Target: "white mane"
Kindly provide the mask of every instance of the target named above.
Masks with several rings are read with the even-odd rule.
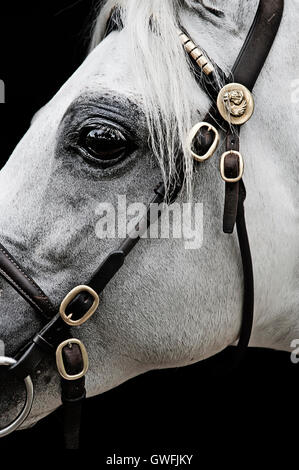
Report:
[[[91,45],[91,49],[95,48],[102,40],[107,22],[113,7],[117,6],[121,7],[121,20],[127,32],[129,53],[133,76],[136,81],[135,85],[137,92],[141,97],[150,135],[150,141],[153,152],[161,166],[165,180],[175,175],[174,156],[178,150],[178,143],[182,144],[185,166],[185,181],[188,195],[191,194],[192,171],[193,165],[190,154],[185,147],[186,137],[194,123],[197,103],[201,105],[200,112],[206,112],[208,104],[207,100],[203,100],[202,95],[196,96],[199,91],[199,87],[196,83],[178,37],[177,29],[181,11],[180,3],[175,0],[153,0],[149,2],[142,0],[108,0],[101,9],[95,22]],[[151,19],[153,27],[149,28]]]

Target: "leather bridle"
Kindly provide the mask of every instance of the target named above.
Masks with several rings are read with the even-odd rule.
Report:
[[[242,320],[236,358],[240,360],[249,343],[252,328],[254,305],[254,287],[252,261],[245,220],[244,205],[246,191],[242,177],[244,168],[243,158],[239,150],[240,144],[240,128],[252,115],[254,105],[251,92],[263,66],[276,36],[283,13],[284,0],[261,0],[253,23],[240,53],[232,69],[230,76],[226,77],[220,68],[209,59],[190,38],[187,32],[180,28],[178,33],[197,81],[206,92],[213,103],[205,119],[191,130],[188,140],[191,154],[197,162],[205,161],[213,155],[219,143],[219,131],[226,133],[226,150],[220,161],[221,176],[225,182],[225,196],[223,222],[223,233],[231,234],[236,226],[243,268],[243,301]],[[155,194],[149,206],[147,217],[140,221],[134,232],[128,235],[117,250],[110,253],[85,285],[79,285],[69,292],[61,304],[58,312],[48,297],[6,249],[0,244],[0,274],[31,306],[41,317],[45,323],[42,329],[20,349],[14,358],[0,357],[0,365],[8,366],[9,373],[26,382],[27,400],[24,408],[16,421],[0,432],[0,437],[8,434],[18,428],[29,415],[33,399],[33,386],[30,376],[37,368],[46,354],[56,354],[57,367],[61,378],[62,401],[64,405],[65,418],[64,423],[65,444],[67,449],[78,449],[81,411],[82,402],[85,397],[85,375],[88,368],[88,358],[86,350],[82,342],[72,337],[71,328],[84,324],[98,308],[100,294],[126,261],[127,257],[140,239],[140,234],[150,226],[150,205],[154,203],[159,204],[165,201],[169,204],[175,200],[181,189],[181,184],[172,185],[169,181],[167,187],[161,182],[154,190]],[[119,29],[119,12],[116,7],[112,12],[107,25],[106,36],[115,29]],[[226,84],[220,87],[221,82]]]

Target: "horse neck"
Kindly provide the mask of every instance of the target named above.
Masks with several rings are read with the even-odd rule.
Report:
[[[292,96],[294,79],[299,76],[299,69],[296,57],[296,44],[298,40],[295,35],[298,14],[295,9],[294,2],[286,2],[284,14],[280,29],[270,54],[254,89],[256,107],[254,118],[242,129],[241,140],[244,149],[246,165],[246,181],[248,193],[247,209],[249,229],[251,236],[255,269],[256,299],[255,325],[251,342],[253,346],[271,347],[284,350],[290,350],[290,345],[295,338],[299,338],[299,287],[295,279],[298,271],[299,247],[297,242],[299,231],[298,220],[299,188],[298,135],[297,129],[299,117],[296,107],[296,103]]]

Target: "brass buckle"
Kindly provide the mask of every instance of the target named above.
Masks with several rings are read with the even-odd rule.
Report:
[[[235,183],[241,180],[242,177],[244,172],[244,161],[242,156],[240,152],[233,150],[231,150],[226,152],[221,156],[220,163],[220,170],[221,176],[224,181],[228,183]],[[233,178],[229,178],[225,176],[225,158],[231,154],[235,154],[239,159],[239,173],[237,177]]]
[[[66,324],[73,326],[79,326],[86,322],[95,312],[99,304],[99,297],[97,293],[90,287],[86,285],[79,285],[70,291],[66,296],[61,303],[59,310],[60,315]],[[94,301],[92,305],[86,313],[80,319],[76,320],[72,320],[72,313],[68,315],[66,313],[66,309],[71,301],[80,293],[85,291],[92,295],[94,299]]]
[[[77,380],[85,376],[89,366],[88,355],[85,347],[81,341],[75,338],[71,338],[62,342],[57,348],[56,353],[56,362],[58,371],[61,377],[68,381],[72,381]],[[69,375],[66,371],[63,359],[62,352],[64,347],[68,345],[70,346],[74,344],[79,345],[81,351],[83,362],[83,368],[81,372],[73,375]]]
[[[191,129],[191,130],[188,136],[187,142],[187,146],[193,158],[197,161],[201,162],[205,161],[211,157],[215,152],[218,146],[220,138],[219,139],[219,134],[216,128],[212,125],[206,122],[201,122],[197,124]],[[202,156],[199,155],[194,152],[193,153],[192,147],[193,141],[196,136],[202,127],[207,127],[209,131],[213,131],[215,135],[214,141],[208,151]]]

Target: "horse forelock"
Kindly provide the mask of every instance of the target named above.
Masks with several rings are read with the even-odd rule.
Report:
[[[165,181],[174,179],[176,175],[176,157],[178,153],[178,147],[183,158],[185,173],[185,187],[189,197],[192,192],[192,184],[193,164],[190,153],[186,147],[187,134],[198,118],[198,111],[202,114],[208,110],[208,100],[203,95],[196,83],[188,61],[178,36],[178,27],[180,23],[180,14],[186,6],[184,2],[173,0],[154,0],[147,2],[140,0],[107,0],[101,7],[95,22],[91,43],[91,49],[95,48],[103,39],[107,22],[114,7],[118,7],[120,12],[116,20],[126,36],[126,45],[132,73],[133,87],[142,104],[149,131],[149,141],[154,155],[160,164]]]

